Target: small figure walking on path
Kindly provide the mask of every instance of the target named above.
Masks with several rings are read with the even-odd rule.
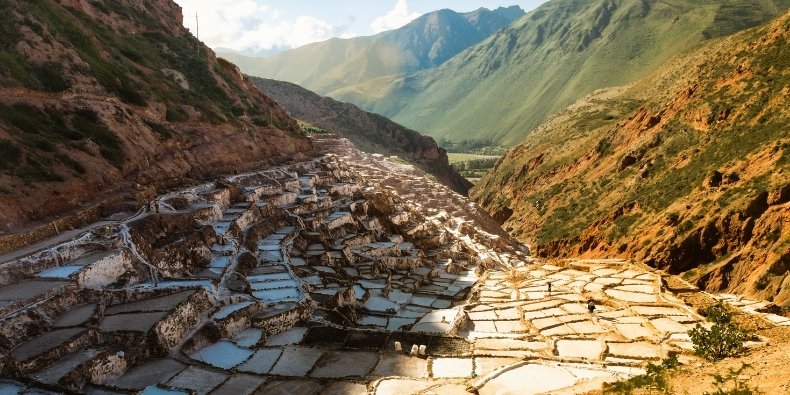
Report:
[[[596,308],[595,304],[592,298],[588,299],[587,307],[591,315],[592,314]]]
[[[152,201],[150,193],[146,198],[146,211],[150,213],[152,210]]]
[[[550,295],[551,295],[552,289],[552,284],[553,283],[549,282],[547,283],[548,293]]]
[[[160,212],[160,203],[158,198],[155,202],[155,209],[157,214],[161,213]]]

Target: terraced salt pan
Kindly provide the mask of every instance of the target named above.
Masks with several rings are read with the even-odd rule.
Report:
[[[215,289],[214,285],[211,280],[174,280],[170,281],[166,281],[155,283],[142,283],[138,285],[134,286],[134,288],[146,289],[163,288],[190,288],[201,287],[210,292],[214,291]]]
[[[297,289],[293,288],[280,288],[276,289],[257,291],[253,291],[252,294],[255,298],[267,302],[300,301],[302,295]]]
[[[248,372],[263,374],[270,372],[282,353],[281,348],[274,348],[268,349],[260,349],[255,352],[255,354],[244,363],[238,367],[238,370]]]
[[[412,357],[401,354],[383,354],[375,369],[374,373],[381,376],[397,376],[417,378],[427,378],[429,375],[427,361],[426,359]]]
[[[228,305],[224,307],[219,311],[212,316],[212,319],[216,320],[223,319],[227,317],[235,312],[245,308],[253,304],[251,302],[247,301],[244,302]]]
[[[37,274],[37,277],[44,278],[64,279],[68,279],[72,275],[78,272],[84,268],[84,266],[71,266],[67,265],[63,266],[57,267],[43,271]]]
[[[310,371],[313,366],[324,353],[317,349],[307,347],[293,346],[289,346],[284,349],[282,354],[271,371],[272,374],[287,376],[305,376]]]
[[[295,327],[283,332],[273,335],[267,339],[266,346],[280,346],[284,345],[295,344],[301,342],[307,332],[307,328],[301,327]]]
[[[168,382],[168,385],[174,388],[185,389],[194,391],[199,395],[203,395],[207,394],[224,382],[227,378],[228,374],[218,372],[194,366],[192,366],[180,373]]]
[[[570,387],[585,379],[598,378],[605,378],[612,379],[619,376],[612,372],[584,367],[574,367],[567,365],[544,365],[527,363],[498,375],[483,385],[478,391],[480,395],[498,395],[508,393],[512,393],[513,389],[518,389],[518,393],[526,395],[548,393]]]
[[[653,331],[652,331],[641,324],[635,323],[631,324],[625,323],[616,323],[615,327],[619,333],[630,340],[634,340],[642,338],[655,338],[656,336]]]
[[[298,287],[298,283],[295,280],[290,279],[286,280],[273,281],[259,282],[250,282],[251,289],[256,291],[271,290],[282,288],[294,288]]]
[[[357,324],[364,326],[371,326],[386,327],[388,324],[388,320],[386,317],[367,315],[363,315],[357,320]]]
[[[640,292],[629,292],[616,289],[608,289],[603,292],[607,295],[613,298],[628,302],[637,303],[649,303],[658,301],[656,295],[652,294],[648,294]]]
[[[237,345],[227,340],[222,340],[218,342],[203,348],[190,355],[191,358],[222,369],[230,369],[238,365],[248,359],[253,353],[251,350],[237,346]]]
[[[229,264],[230,258],[231,257],[225,256],[215,256],[217,257],[213,257],[209,264],[209,267],[216,268],[224,268]]]
[[[556,342],[556,347],[558,354],[562,357],[582,358],[592,360],[599,360],[604,350],[604,346],[603,342],[595,339],[563,339]]]
[[[683,316],[688,315],[688,313],[679,309],[673,307],[655,306],[641,306],[637,305],[635,306],[631,306],[631,309],[635,312],[640,315],[647,316]]]
[[[432,376],[435,378],[463,378],[472,376],[473,368],[473,362],[472,358],[437,358],[432,360]]]
[[[233,342],[242,347],[252,347],[260,341],[262,337],[262,330],[255,328],[248,328],[237,335],[233,338]]]
[[[187,391],[180,390],[174,389],[167,389],[156,385],[152,385],[145,388],[139,392],[139,395],[187,395],[190,393]]]
[[[400,305],[386,298],[378,296],[374,296],[367,299],[364,304],[365,308],[371,311],[384,313],[390,310],[396,310],[400,308]]]
[[[310,376],[320,378],[364,377],[370,372],[378,360],[378,353],[362,351],[358,352],[346,352],[338,351],[327,354],[315,367]]]
[[[608,345],[608,354],[613,356],[636,359],[660,359],[662,354],[660,346],[650,343],[645,342],[625,343],[618,343],[610,342]]]

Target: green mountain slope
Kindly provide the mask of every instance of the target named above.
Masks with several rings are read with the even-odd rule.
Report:
[[[361,150],[386,155],[395,155],[412,163],[434,176],[457,192],[466,195],[472,184],[450,166],[446,152],[438,146],[434,140],[402,126],[380,115],[366,112],[351,104],[340,102],[328,97],[322,97],[294,83],[251,77],[254,84],[284,107],[293,117],[349,139]]]
[[[371,36],[348,39],[333,39],[307,45],[266,58],[251,58],[232,53],[219,54],[238,65],[245,74],[296,83],[316,92],[330,95],[335,90],[383,76],[415,71],[437,66],[456,54],[503,28],[525,13],[518,6],[492,10],[482,9],[462,14],[451,10],[442,10],[423,15],[401,28]]]
[[[336,90],[332,96],[340,100],[350,101],[368,110],[383,114],[407,126],[436,137],[457,141],[468,139],[492,139],[496,143],[515,145],[551,114],[597,89],[627,84],[650,73],[673,55],[693,47],[706,39],[731,33],[770,20],[790,5],[789,0],[703,0],[690,2],[685,0],[552,0],[480,43],[457,55],[439,67],[404,76],[392,76]]]
[[[95,204],[99,208],[76,216],[86,221],[97,219],[107,206],[140,201],[148,188],[167,187],[216,174],[251,168],[312,154],[311,144],[299,130],[296,121],[243,77],[235,66],[217,58],[182,26],[181,8],[171,0],[124,0],[95,2],[42,0],[32,1],[0,0],[0,179],[0,233]]]
[[[470,195],[505,222],[505,228],[530,245],[539,255],[607,257],[619,256],[639,261],[684,276],[710,291],[732,291],[790,305],[790,281],[786,281],[790,263],[790,215],[790,106],[790,12],[769,24],[708,43],[661,66],[656,73],[628,88],[601,90],[552,117],[504,156]]]

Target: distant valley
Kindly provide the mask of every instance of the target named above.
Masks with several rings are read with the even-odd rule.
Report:
[[[363,109],[384,115],[408,127],[436,138],[453,141],[472,140],[489,140],[496,145],[512,146],[518,143],[552,114],[597,89],[627,84],[648,75],[675,54],[689,50],[704,40],[729,34],[767,21],[783,12],[790,4],[789,0],[706,0],[695,2],[676,0],[649,2],[634,0],[553,0],[528,13],[506,27],[439,64],[429,62],[424,69],[404,67],[400,56],[385,64],[400,65],[389,70],[376,65],[383,57],[368,56],[371,47],[362,42],[384,39],[382,35],[352,41],[332,40],[251,62],[231,57],[246,74],[295,82],[324,95],[356,104]],[[422,33],[418,20],[385,36],[397,38],[402,31]],[[326,69],[334,64],[343,64],[340,68]],[[352,79],[347,75],[357,73]]]

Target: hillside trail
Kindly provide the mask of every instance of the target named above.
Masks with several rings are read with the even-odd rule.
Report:
[[[781,367],[787,366],[787,320],[758,311],[763,304],[728,295],[709,295],[649,267],[619,259],[571,259],[551,262],[534,258],[477,205],[418,170],[395,159],[359,152],[349,141],[325,134],[311,137],[324,156],[257,172],[239,174],[161,195],[161,214],[149,213],[142,209],[27,248],[0,263],[0,391],[52,390],[81,392],[194,391],[201,393],[335,393],[414,394],[453,393],[502,394],[581,393],[600,390],[602,384],[642,374],[648,361],[657,363],[674,351],[684,365],[675,377],[679,390],[697,393],[699,377],[749,360],[755,365],[746,378],[762,389],[782,391]],[[687,331],[703,321],[696,311],[715,302],[716,297],[740,309],[737,319],[763,335],[743,358],[708,364],[696,357]],[[781,369],[764,369],[775,362]],[[596,310],[587,310],[591,298]]]

